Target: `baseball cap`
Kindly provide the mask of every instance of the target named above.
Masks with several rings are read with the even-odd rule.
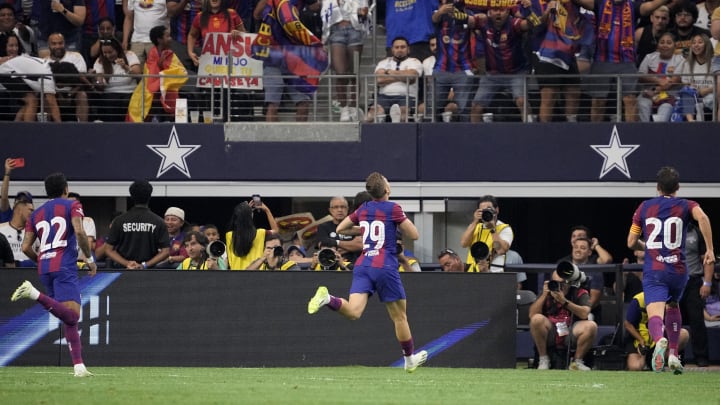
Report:
[[[287,250],[287,254],[289,255],[292,251],[296,251],[301,255],[306,258],[306,254],[302,248],[296,245],[291,245]]]
[[[28,191],[21,191],[19,192],[18,192],[15,198],[15,204],[23,202],[24,203],[31,203],[33,202],[33,198],[32,194]]]
[[[164,216],[172,215],[175,216],[179,218],[183,221],[185,220],[185,211],[177,207],[171,207],[166,210]]]

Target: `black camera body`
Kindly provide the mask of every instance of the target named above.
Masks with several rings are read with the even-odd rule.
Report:
[[[492,208],[486,208],[481,211],[481,218],[483,222],[490,222],[494,220],[495,219],[496,211]]]
[[[284,250],[282,246],[277,246],[273,248],[273,256],[276,257],[283,257],[284,253]]]
[[[549,282],[548,280],[548,290],[551,291],[560,292],[560,286],[558,281],[554,280],[550,280]]]

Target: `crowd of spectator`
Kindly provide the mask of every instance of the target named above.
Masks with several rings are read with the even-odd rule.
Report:
[[[626,121],[691,121],[712,119],[717,91],[716,73],[720,70],[720,14],[715,0],[696,3],[691,0],[614,1],[598,0],[549,1],[539,0],[472,2],[446,0],[408,3],[389,2],[382,8],[366,0],[310,0],[301,2],[206,0],[123,1],[122,6],[96,0],[65,0],[33,3],[7,0],[0,3],[0,66],[19,56],[37,57],[36,62],[72,62],[80,78],[69,86],[57,86],[58,112],[48,99],[45,117],[36,114],[38,86],[27,83],[2,83],[8,91],[27,90],[18,110],[17,99],[2,91],[3,116],[22,121],[49,120],[173,120],[174,101],[151,100],[156,111],[142,115],[126,109],[141,74],[168,73],[169,63],[156,65],[155,61],[169,60],[172,53],[185,70],[172,70],[171,74],[196,74],[207,34],[224,33],[236,40],[246,32],[258,34],[252,42],[252,57],[263,61],[264,104],[246,90],[232,97],[263,105],[266,121],[276,121],[283,97],[290,100],[298,121],[307,121],[310,101],[318,86],[317,77],[327,71],[339,77],[332,79],[331,101],[342,122],[363,120],[365,109],[360,107],[353,61],[362,56],[364,40],[379,31],[370,22],[385,23],[389,58],[381,60],[374,72],[378,93],[366,121],[405,121],[429,116],[428,105],[438,121],[491,122],[493,109],[506,98],[518,121],[577,121],[582,103],[587,104],[589,120],[622,119]],[[209,102],[204,90],[182,81],[173,89],[188,97],[192,108],[205,110]],[[0,71],[43,74],[25,62]],[[605,106],[619,88],[623,111],[613,111]],[[168,29],[168,37],[153,37],[151,31],[159,25]],[[610,79],[624,74],[618,88]],[[403,49],[396,49],[395,41],[405,42]],[[156,51],[161,58],[150,57]]]

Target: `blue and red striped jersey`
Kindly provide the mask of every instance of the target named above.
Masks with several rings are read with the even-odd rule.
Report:
[[[637,233],[638,227],[646,243],[644,269],[646,271],[663,270],[670,273],[683,274],[687,272],[685,261],[685,241],[688,224],[691,218],[691,211],[698,205],[696,201],[667,196],[660,196],[655,198],[642,202],[633,215],[631,232]]]
[[[195,18],[201,11],[201,1],[189,1],[187,6],[176,16],[170,20],[171,36],[176,41],[185,45],[187,44],[187,38]]]
[[[373,200],[364,204],[349,216],[352,222],[362,228],[363,250],[356,262],[355,266],[391,269],[397,271],[398,267],[397,252],[397,226],[408,218],[400,206],[394,202]]]
[[[72,222],[73,217],[84,217],[82,206],[78,201],[61,198],[55,198],[47,202],[33,212],[26,223],[26,232],[33,232],[40,241],[38,256],[38,273],[43,274],[61,271],[77,271],[78,246],[76,236]]]
[[[101,19],[106,17],[111,19],[115,24],[115,2],[111,0],[86,0],[85,4],[86,8],[86,15],[83,27],[83,33],[90,36],[95,37],[98,35],[98,26]]]
[[[440,20],[435,26],[436,32],[437,43],[435,71],[453,73],[471,70],[471,50],[470,41],[472,33],[467,27],[467,24],[463,24],[457,21],[451,16],[443,15]]]
[[[491,20],[487,20],[486,24],[482,26],[476,31],[485,43],[485,50],[486,72],[493,74],[508,74],[521,72],[527,69],[527,61],[523,47],[523,33],[521,27],[522,19],[509,16],[501,28],[497,29],[494,25]]]

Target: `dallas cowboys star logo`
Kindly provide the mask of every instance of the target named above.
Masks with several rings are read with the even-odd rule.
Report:
[[[157,173],[158,178],[174,167],[190,179],[191,177],[187,164],[186,159],[190,154],[201,147],[201,145],[181,145],[179,141],[175,126],[173,126],[167,145],[145,145],[162,158],[161,163]]]
[[[616,125],[615,127],[614,125],[609,145],[590,145],[594,150],[604,158],[603,165],[599,177],[601,179],[614,168],[618,170],[622,173],[629,179],[631,178],[630,172],[627,163],[626,158],[637,149],[641,145],[623,145],[620,140]]]

